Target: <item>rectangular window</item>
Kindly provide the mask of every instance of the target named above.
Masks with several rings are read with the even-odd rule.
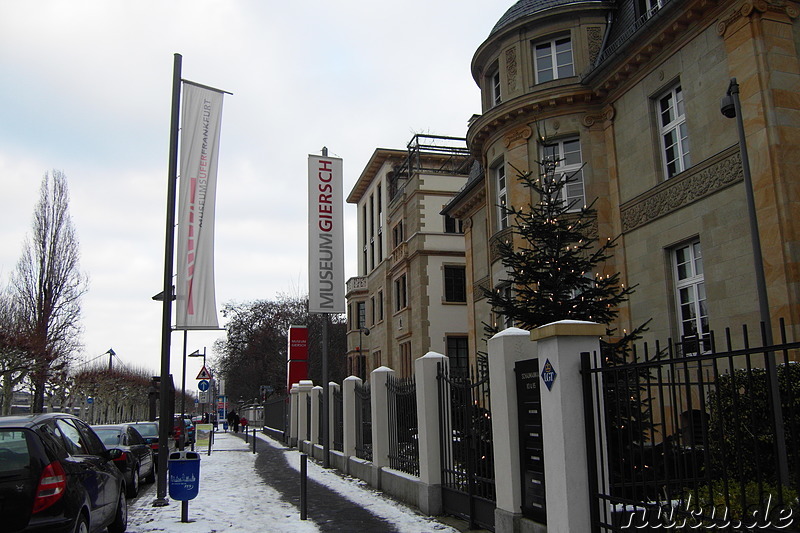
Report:
[[[357,327],[362,328],[366,326],[366,302],[359,302],[355,305],[357,305],[357,321],[358,319]]]
[[[376,322],[376,314],[375,301],[375,297],[371,297],[370,299],[371,321],[371,325],[374,326]]]
[[[468,338],[465,336],[448,336],[446,340],[447,344],[446,349],[449,360],[449,368],[451,371],[462,372],[466,372],[469,366],[468,351]]]
[[[400,351],[401,377],[411,377],[413,374],[413,370],[411,352],[411,342],[405,342],[400,345]]]
[[[395,311],[399,311],[407,306],[407,284],[406,275],[404,274],[398,278],[394,281],[395,293]]]
[[[463,222],[460,220],[451,217],[445,214],[444,219],[444,227],[445,233],[458,234],[463,234]]]
[[[511,317],[505,316],[499,313],[494,313],[494,327],[499,330],[503,330],[513,326],[513,321]],[[511,299],[512,295],[512,288],[510,284],[506,283],[498,286],[496,289],[505,299]]]
[[[661,96],[658,100],[659,123],[662,155],[666,178],[670,178],[683,171],[690,165],[690,156],[684,102],[681,86],[677,85]]]
[[[444,296],[446,302],[466,303],[466,278],[465,267],[461,266],[444,266]]]
[[[378,263],[383,262],[383,234],[382,197],[382,189],[381,185],[378,185],[376,194],[377,200],[377,222],[378,226],[377,233],[377,243]]]
[[[378,320],[383,322],[384,318],[384,300],[383,291],[381,290],[382,291],[378,291],[378,298],[377,302],[378,308]]]
[[[534,44],[534,57],[536,77],[536,83],[542,83],[556,79],[560,79],[573,76],[574,70],[571,41],[570,37],[566,37],[544,42]]]
[[[502,102],[501,97],[501,86],[499,70],[490,77],[491,83],[491,93],[492,105],[494,106],[498,105]]]
[[[393,227],[393,248],[396,248],[401,245],[404,241],[404,236],[403,223],[402,221]]]
[[[685,354],[696,354],[710,349],[710,333],[707,308],[701,247],[699,241],[695,241],[687,245],[675,249],[673,255],[676,301],[681,339]]]
[[[498,227],[501,230],[508,227],[508,212],[506,207],[507,203],[506,175],[504,162],[494,169],[495,177],[495,182],[497,194],[497,205]]]
[[[581,209],[585,204],[585,197],[583,173],[583,166],[580,141],[578,138],[571,138],[550,143],[543,147],[544,154],[542,160],[542,171],[546,178],[557,180],[563,184],[558,194],[559,199],[567,204],[569,211]]]
[[[360,275],[365,275],[369,272],[368,257],[368,234],[367,221],[368,223],[367,214],[367,207],[366,202],[362,207],[362,248],[363,270]]]
[[[663,7],[664,0],[639,0],[640,15],[646,18],[650,18],[656,14],[661,7]]]

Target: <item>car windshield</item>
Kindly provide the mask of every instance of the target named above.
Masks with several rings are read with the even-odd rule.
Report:
[[[111,445],[113,446],[121,444],[121,430],[114,428],[107,429],[99,428],[94,428],[95,432],[100,438],[104,445]]]
[[[0,475],[10,473],[27,467],[30,463],[30,458],[28,442],[23,430],[0,429]]]
[[[151,424],[134,424],[135,429],[145,438],[158,437],[158,428],[157,424],[153,423]]]

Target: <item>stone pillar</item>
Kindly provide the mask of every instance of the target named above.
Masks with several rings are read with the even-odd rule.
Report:
[[[362,380],[355,376],[348,376],[343,382],[343,454],[347,457],[356,456],[356,432],[357,432],[355,412],[356,408],[356,401],[355,390],[356,386],[362,384]]]
[[[298,447],[301,447],[302,442],[309,439],[308,430],[308,419],[307,400],[313,387],[313,382],[310,380],[301,380],[298,384],[297,436]]]
[[[439,363],[448,366],[449,358],[441,354],[429,352],[415,361],[415,370],[418,428],[418,440],[420,469],[419,498],[419,507],[422,512],[429,515],[438,515],[442,513],[440,437],[439,419],[440,411],[439,406],[437,374]]]
[[[338,383],[331,381],[328,388],[328,401],[327,405],[329,425],[328,438],[328,445],[330,450],[333,450],[334,434],[336,421],[334,403],[335,401],[334,394],[339,392],[341,387]]]
[[[322,386],[314,386],[310,392],[311,402],[311,431],[310,440],[312,444],[321,444],[322,435],[319,430],[320,422],[320,418],[322,414],[319,406],[320,402],[320,397],[323,391]]]
[[[395,371],[385,366],[381,366],[370,373],[370,393],[372,428],[372,463],[377,468],[389,466],[389,428],[388,405],[388,395],[387,382],[390,376],[394,377]]]
[[[289,418],[288,437],[288,444],[292,447],[297,445],[298,429],[298,403],[299,385],[295,383],[291,386],[290,393]]]
[[[537,343],[536,349],[541,373],[549,360],[555,378],[548,391],[543,377],[541,395],[547,515],[548,519],[547,533],[566,533],[591,530],[590,510],[591,504],[587,455],[583,390],[580,369],[580,353],[599,351],[599,337],[605,333],[605,326],[597,323],[577,321],[560,321],[540,327],[531,332],[531,340]],[[496,397],[493,392],[493,403]]]
[[[536,344],[530,342],[531,335],[529,331],[516,328],[508,328],[495,335],[488,341],[488,359],[491,390],[491,409],[496,490],[495,528],[498,533],[508,531],[518,531],[521,518],[522,496],[522,473],[516,379],[514,367],[516,362],[536,358]]]

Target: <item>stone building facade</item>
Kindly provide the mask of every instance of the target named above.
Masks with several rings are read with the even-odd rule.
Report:
[[[566,171],[577,171],[582,180],[564,196],[596,202],[598,239],[621,236],[613,260],[604,266],[605,273],[621,272],[625,284],[638,286],[615,326],[629,329],[652,318],[648,335],[658,339],[704,336],[710,330],[759,322],[753,255],[736,122],[720,114],[720,102],[734,77],[739,83],[746,142],[750,161],[771,320],[785,319],[796,338],[800,324],[800,148],[800,31],[798,3],[781,0],[520,0],[506,12],[474,54],[471,69],[482,96],[482,112],[471,119],[467,135],[469,147],[482,167],[442,212],[464,222],[471,357],[485,349],[482,323],[495,321],[481,288],[499,288],[505,273],[492,244],[510,236],[502,204],[524,205],[533,199],[514,177],[519,170],[536,172],[544,150],[556,155]]]
[[[471,162],[465,139],[416,134],[405,150],[376,149],[346,200],[357,206],[358,242],[358,276],[347,280],[346,295],[348,310],[348,356],[350,374],[363,378],[380,366],[390,366],[401,378],[413,375],[413,360],[432,350],[466,362],[468,355],[464,240],[460,222],[439,213],[466,181]]]

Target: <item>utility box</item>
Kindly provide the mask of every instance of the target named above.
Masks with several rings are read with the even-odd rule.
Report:
[[[186,501],[196,498],[199,491],[199,481],[200,457],[199,453],[191,451],[177,451],[170,454],[168,464],[169,495],[172,499],[180,501]]]

